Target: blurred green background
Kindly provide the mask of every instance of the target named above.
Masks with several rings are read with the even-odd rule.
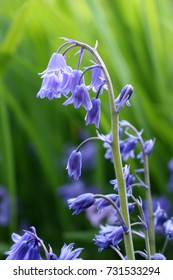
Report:
[[[150,158],[150,169],[153,194],[159,195],[167,194],[167,182],[169,174],[167,164],[173,154],[173,17],[173,0],[167,0],[75,0],[1,0],[0,7],[0,185],[5,186],[11,196],[10,206],[11,216],[10,223],[6,226],[0,226],[0,253],[12,246],[11,233],[17,232],[29,225],[35,226],[38,234],[46,243],[51,245],[57,255],[64,242],[75,242],[77,248],[81,246],[86,248],[81,257],[87,259],[106,259],[117,258],[113,252],[107,251],[98,254],[97,248],[91,241],[97,229],[93,228],[87,220],[84,213],[79,216],[72,216],[62,200],[57,194],[57,188],[69,182],[64,161],[66,157],[66,147],[80,144],[79,135],[82,130],[87,131],[88,135],[95,135],[95,130],[93,126],[85,128],[84,115],[84,109],[75,110],[72,105],[67,107],[62,106],[62,100],[37,99],[36,94],[39,90],[41,83],[38,73],[44,70],[52,53],[56,51],[63,42],[60,37],[67,37],[88,43],[93,47],[98,39],[98,50],[106,64],[111,75],[116,97],[124,84],[131,83],[136,91],[131,100],[132,107],[123,109],[120,119],[126,119],[139,129],[144,129],[144,139],[156,138],[155,148]],[[101,145],[98,145],[97,163],[93,171],[83,175],[82,180],[87,175],[87,183],[99,186],[105,193],[111,189],[108,182],[114,175],[111,165],[104,158],[104,151]],[[110,129],[108,100],[106,92],[102,97],[102,107],[100,133],[108,133]]]

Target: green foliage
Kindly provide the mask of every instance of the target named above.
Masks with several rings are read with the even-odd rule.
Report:
[[[0,143],[0,184],[7,188],[11,196],[11,218],[9,227],[0,227],[0,244],[3,243],[0,252],[10,243],[10,234],[14,231],[19,231],[23,224],[35,225],[39,236],[58,250],[66,242],[70,242],[75,232],[79,229],[84,232],[84,236],[75,241],[78,246],[84,246],[89,248],[92,244],[90,232],[91,227],[83,216],[71,218],[71,213],[56,193],[58,187],[68,182],[64,161],[66,154],[66,145],[79,145],[79,133],[85,126],[83,109],[76,111],[71,105],[67,108],[62,106],[62,100],[51,101],[35,99],[41,84],[41,80],[37,73],[44,70],[51,55],[63,41],[59,37],[68,37],[94,45],[98,39],[98,49],[110,72],[116,95],[125,84],[130,83],[135,87],[135,93],[131,99],[132,107],[124,109],[121,115],[121,119],[126,119],[139,129],[144,128],[145,139],[156,138],[156,143],[154,151],[150,158],[151,178],[153,193],[160,195],[167,192],[167,180],[168,176],[167,163],[173,154],[172,136],[173,118],[172,108],[173,104],[173,54],[172,50],[173,40],[172,1],[152,0],[132,0],[128,1],[118,0],[63,0],[2,0],[0,12]],[[99,147],[98,163],[95,170],[90,174],[89,183],[100,185],[104,192],[109,189],[108,180],[113,179],[109,164],[102,158],[103,150]],[[108,133],[110,129],[108,99],[106,93],[102,97],[102,118],[100,133]],[[97,251],[95,247],[87,258],[98,258]],[[95,135],[95,128],[87,128],[89,134]],[[105,253],[100,253],[99,258],[109,258]]]

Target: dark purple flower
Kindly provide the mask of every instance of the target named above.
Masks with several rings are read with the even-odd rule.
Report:
[[[161,222],[170,214],[172,208],[170,203],[167,198],[163,196],[159,197],[156,197],[152,196],[152,199],[153,211],[155,214],[155,219],[154,217],[155,224],[156,228],[155,226],[156,231],[160,233],[164,233],[164,225],[166,224]],[[144,201],[143,204],[143,208],[145,216],[147,223],[148,225],[149,221],[148,212],[147,201]],[[159,208],[158,206],[159,204]]]
[[[125,103],[127,106],[130,106],[129,100],[131,96],[132,95],[134,90],[132,86],[128,84],[127,85],[123,87],[119,95],[116,99],[115,101],[115,105],[117,105],[116,110],[116,112],[120,112],[120,110],[124,107]]]
[[[68,161],[67,165],[68,173],[70,177],[73,176],[75,180],[79,180],[77,179],[79,178],[81,174],[82,160],[82,155],[80,151],[77,152],[75,149],[71,154],[68,160]]]
[[[3,186],[0,186],[0,225],[3,226],[7,225],[9,223],[10,215],[10,203],[9,196],[6,190]]]
[[[30,231],[27,231],[21,236],[17,234],[13,233],[12,236],[12,240],[16,243],[12,245],[9,251],[5,252],[6,255],[8,255],[7,260],[41,260],[41,256],[39,250],[40,243],[40,239],[37,237],[36,232],[34,226],[33,228],[32,226]]]
[[[169,237],[170,241],[171,240],[173,239],[173,217],[172,217],[166,221],[164,225],[165,233],[165,235]]]
[[[124,230],[122,226],[111,226],[109,225],[103,226],[102,225],[100,226],[101,230],[100,230],[98,235],[95,235],[94,241],[95,245],[96,245],[99,247],[98,251],[100,252],[104,249],[110,248],[111,244],[112,246],[116,246],[118,249],[118,244],[123,238]]]
[[[83,194],[75,198],[68,199],[67,202],[69,206],[69,209],[71,209],[75,211],[72,213],[77,215],[84,210],[85,210],[95,203],[95,198],[93,194],[91,193],[87,193]]]
[[[100,99],[96,98],[91,99],[92,107],[89,111],[88,110],[85,118],[86,124],[87,125],[93,123],[95,124],[96,128],[99,128],[100,116],[100,107],[101,103]]]
[[[128,138],[127,139],[123,141],[121,139],[120,144],[120,150],[123,160],[127,160],[129,157],[133,158],[135,157],[134,152],[134,150],[138,141],[136,140],[138,139],[130,137]]]
[[[157,232],[163,232],[163,226],[168,217],[167,213],[161,208],[159,203],[158,202],[158,206],[155,212],[154,213],[154,225]]]
[[[65,106],[70,104],[74,104],[74,106],[76,109],[80,107],[81,106],[83,106],[87,111],[91,109],[92,108],[92,104],[90,99],[88,91],[85,85],[84,84],[80,84],[75,87],[75,90],[71,97],[62,104],[65,105]]]

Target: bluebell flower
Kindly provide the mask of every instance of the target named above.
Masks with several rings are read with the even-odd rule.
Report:
[[[106,159],[110,159],[111,162],[113,162],[112,147],[111,148],[112,140],[112,132],[111,132],[106,135],[100,134],[97,132],[98,138],[105,143],[103,143],[103,147],[107,149],[105,155],[105,157]]]
[[[151,255],[150,260],[166,260],[166,258],[163,254],[159,253],[154,253],[156,254]],[[144,256],[144,259],[148,260],[148,257],[147,253],[141,251],[137,251],[134,253],[139,253],[143,258]]]
[[[123,238],[124,230],[122,226],[112,226],[108,225],[104,226],[101,225],[100,227],[101,229],[99,232],[99,234],[95,235],[94,241],[95,245],[96,245],[99,247],[98,251],[100,252],[104,249],[110,248],[110,246],[115,246],[118,248],[119,248],[118,245],[122,240]]]
[[[60,75],[64,73],[71,73],[70,68],[67,66],[65,57],[61,54],[57,53],[53,53],[50,59],[47,67],[41,74],[43,78],[51,76],[53,74]]]
[[[75,149],[71,154],[68,160],[68,161],[67,165],[68,173],[70,177],[73,176],[75,180],[78,180],[81,174],[82,160],[82,155],[80,151],[77,152]]]
[[[41,74],[43,79],[41,88],[37,94],[37,97],[43,98],[47,97],[50,101],[54,98],[60,98],[62,93],[64,94],[66,93],[62,91],[68,82],[72,74],[72,72],[71,68],[66,65],[66,61],[63,55],[62,54],[54,53],[51,57],[48,66],[46,70],[39,74]]]
[[[64,244],[62,248],[61,249],[60,255],[59,257],[55,254],[53,253],[51,247],[50,250],[49,256],[50,260],[76,260],[80,259],[78,257],[82,251],[84,249],[82,248],[78,248],[74,250],[73,249],[74,243],[70,243],[69,245]]]
[[[96,98],[92,98],[91,103],[92,103],[92,107],[89,111],[88,110],[85,118],[86,124],[87,125],[93,123],[95,124],[96,128],[99,128],[100,116],[100,107],[101,103],[100,99]]]
[[[100,89],[100,86],[101,88],[100,95],[104,89],[107,89],[107,85],[105,83],[105,79],[101,68],[96,65],[96,67],[93,67],[92,72],[92,81],[90,87],[91,87],[93,92],[97,93]]]
[[[0,186],[0,225],[3,226],[7,225],[9,223],[10,215],[10,201],[9,196],[6,190],[3,186]]]
[[[85,210],[91,206],[95,203],[95,199],[94,194],[90,193],[86,193],[84,194],[83,194],[75,198],[68,199],[67,202],[69,206],[69,209],[71,209],[75,211],[72,213],[77,215],[84,210]]]
[[[115,101],[115,105],[117,105],[116,110],[116,112],[120,112],[120,110],[124,107],[125,103],[127,106],[130,106],[129,100],[131,96],[132,95],[134,90],[132,86],[133,85],[128,84],[127,85],[123,87],[119,95],[116,99]]]
[[[123,166],[123,173],[124,179],[126,183],[127,192],[130,193],[131,193],[132,189],[131,190],[131,185],[132,187],[134,183],[136,179],[135,179],[134,175],[130,174],[130,166],[126,165],[125,166],[124,168]],[[118,191],[118,184],[117,179],[112,179],[114,180],[110,180],[110,183],[114,185],[114,190],[117,191]]]
[[[99,139],[105,143],[108,143],[110,146],[112,143],[112,131],[109,133],[105,135],[103,134],[99,134],[98,130],[97,133],[97,135]]]
[[[154,255],[151,255],[151,260],[166,260],[166,258],[163,254],[159,253],[155,253]]]
[[[172,240],[173,238],[173,217],[172,217],[166,221],[164,225],[165,233],[166,237],[167,235],[170,240]]]
[[[112,162],[113,162],[112,147],[111,148],[112,140],[112,132],[109,133],[105,135],[101,134],[100,135],[97,131],[98,138],[102,141],[104,142],[103,145],[104,148],[106,148],[106,152],[104,157],[107,159],[108,159]],[[121,137],[122,133],[122,129],[120,125],[119,127],[119,137]]]
[[[151,139],[144,142],[144,152],[146,155],[150,155],[153,149],[155,143],[155,139]],[[141,160],[141,164],[143,161],[143,154],[144,153],[140,152],[137,157],[137,158]]]
[[[66,95],[71,92],[73,95],[75,91],[77,85],[82,84],[84,84],[84,77],[82,76],[83,72],[80,70],[72,70],[71,75],[68,76],[69,78],[64,86],[61,91],[64,95]],[[62,104],[65,105],[69,105],[65,103],[69,101],[66,101]]]
[[[65,105],[65,106],[70,104],[74,104],[74,106],[76,109],[80,107],[81,106],[83,106],[87,111],[91,109],[92,108],[92,104],[90,99],[88,91],[85,85],[84,84],[80,84],[75,87],[74,93],[71,94],[73,95],[62,104]]]
[[[155,224],[155,230],[160,233],[163,233],[164,235],[164,226],[166,224],[161,222],[164,221],[165,217],[169,215],[171,213],[172,209],[171,205],[167,198],[164,196],[159,197],[153,196],[152,197],[153,213],[155,213],[157,214],[154,218]],[[143,203],[143,207],[145,218],[147,222],[147,224],[149,223],[148,210],[148,205],[146,200],[144,200]],[[163,214],[163,221],[161,217],[159,219],[160,214],[162,217]],[[158,209],[158,212],[156,213],[157,209]],[[163,211],[162,213],[162,215],[160,211]],[[159,204],[159,208],[158,207]],[[160,210],[159,209],[160,208]]]
[[[145,154],[149,155],[152,151],[155,143],[155,139],[151,139],[147,141],[144,143],[144,148]]]
[[[11,246],[10,250],[5,252],[6,255],[8,255],[7,260],[40,260],[42,259],[39,251],[40,241],[41,240],[37,237],[36,232],[34,226],[33,228],[32,226],[30,231],[27,231],[21,236],[15,233],[12,234],[12,240],[16,243]]]
[[[133,158],[135,157],[134,152],[134,150],[137,144],[138,140],[135,138],[130,137],[128,138],[127,139],[123,141],[122,139],[120,142],[120,150],[123,160],[127,160],[129,157]]]
[[[62,248],[61,247],[60,257],[59,255],[59,260],[76,260],[80,253],[82,252],[83,248],[78,248],[74,250],[73,251],[73,247],[74,243],[72,243],[68,245],[64,244]]]
[[[163,228],[164,224],[168,218],[168,216],[166,212],[161,208],[159,203],[158,202],[158,206],[154,213],[154,225],[157,232],[163,232]]]
[[[47,97],[50,101],[51,100],[54,98],[60,98],[61,96],[61,90],[63,86],[63,74],[62,74],[58,76],[60,77],[56,76],[58,75],[53,75],[49,77],[45,77],[43,80],[41,88],[37,94],[37,97],[43,98]]]

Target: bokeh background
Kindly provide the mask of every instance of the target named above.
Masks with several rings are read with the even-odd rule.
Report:
[[[132,107],[125,107],[121,114],[121,119],[126,119],[140,130],[144,129],[144,139],[156,138],[155,148],[150,158],[150,171],[153,194],[159,196],[165,195],[172,204],[173,199],[172,194],[168,189],[169,172],[168,163],[173,156],[173,7],[173,0],[167,0],[81,0],[1,0],[0,7],[0,184],[5,190],[9,196],[9,219],[0,224],[0,258],[4,259],[3,252],[11,246],[11,232],[21,233],[22,229],[32,225],[36,227],[38,235],[44,240],[46,244],[50,244],[57,254],[64,243],[75,242],[75,246],[86,248],[81,256],[85,259],[112,259],[117,257],[114,252],[108,250],[98,253],[97,248],[92,242],[93,235],[99,230],[90,224],[84,213],[78,216],[72,216],[58,190],[64,185],[74,183],[68,177],[65,169],[67,157],[70,148],[78,145],[85,136],[95,136],[95,130],[93,126],[85,127],[84,117],[85,113],[83,109],[76,110],[71,106],[66,107],[62,106],[62,100],[37,99],[36,94],[39,90],[41,83],[38,73],[44,70],[52,53],[56,51],[63,42],[59,37],[69,37],[89,44],[93,47],[98,39],[98,50],[106,64],[111,76],[116,96],[124,85],[129,83],[134,86],[135,92],[131,100]],[[83,170],[82,179],[87,186],[97,187],[104,193],[113,192],[108,180],[114,179],[114,172],[110,163],[104,159],[104,150],[101,144],[97,144],[97,153],[91,153],[96,161],[92,164],[93,160],[92,156],[87,160],[92,168]],[[110,123],[108,98],[106,92],[102,97],[102,103],[101,122],[99,132],[107,134],[110,130]],[[76,58],[71,54],[71,60]],[[172,243],[169,250],[173,249]],[[158,244],[158,250],[162,247]]]

